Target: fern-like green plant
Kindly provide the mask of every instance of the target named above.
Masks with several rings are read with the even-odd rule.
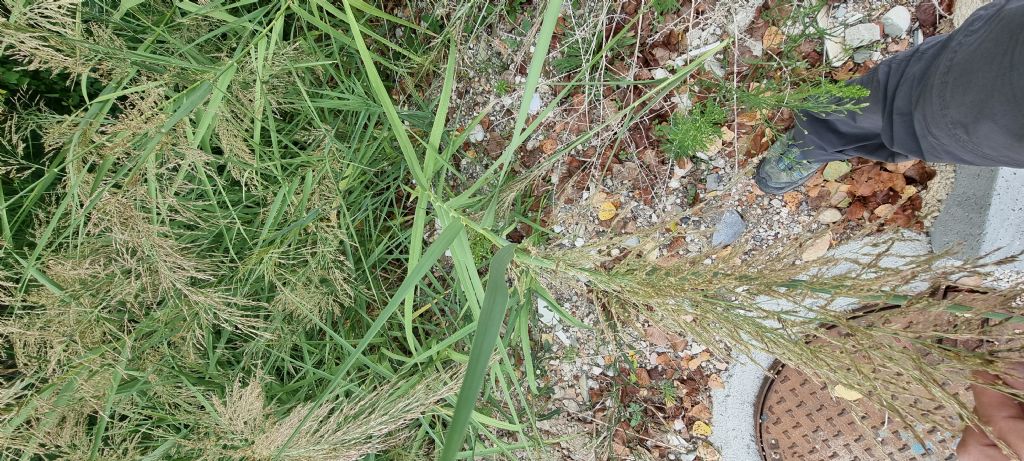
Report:
[[[668,122],[657,127],[656,134],[661,139],[664,150],[674,159],[693,157],[697,153],[707,148],[709,144],[722,134],[720,127],[727,119],[727,113],[724,108],[709,100],[696,103],[688,114],[677,113],[672,115]]]

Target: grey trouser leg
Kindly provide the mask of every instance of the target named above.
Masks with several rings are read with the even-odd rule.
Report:
[[[997,0],[975,12],[959,29],[947,35],[932,38],[920,45],[884,61],[864,76],[851,81],[870,90],[867,105],[860,113],[834,114],[800,113],[792,136],[805,159],[819,161],[837,160],[857,156],[888,162],[897,162],[914,158],[937,162],[1024,168],[1024,32],[1024,0]]]

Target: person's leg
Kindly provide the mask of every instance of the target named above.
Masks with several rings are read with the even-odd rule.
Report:
[[[846,159],[858,156],[880,161],[894,163],[910,159],[908,155],[895,151],[887,146],[882,136],[883,126],[886,122],[883,108],[892,106],[891,94],[884,90],[889,77],[902,69],[886,69],[881,66],[890,67],[883,62],[879,67],[853,82],[867,88],[870,92],[866,106],[858,112],[823,114],[803,112],[797,114],[797,122],[791,134],[792,145],[801,151],[798,158],[815,163]],[[891,126],[893,131],[906,130],[907,126]],[[902,122],[912,127],[912,120]]]
[[[861,113],[829,114],[800,114],[797,127],[789,137],[776,142],[758,165],[754,180],[764,192],[779,194],[798,187],[811,177],[818,166],[827,161],[860,156],[891,163],[914,158],[934,162],[1024,168],[1024,79],[1020,78],[1024,63],[1024,0],[996,0],[974,13],[961,27],[947,35],[933,38],[916,47],[889,58],[863,77],[852,82],[869,88],[868,105]]]
[[[760,189],[767,193],[780,194],[800,186],[825,162],[858,156],[880,161],[896,163],[914,158],[924,158],[922,146],[917,133],[918,121],[915,117],[919,88],[945,47],[949,37],[936,37],[919,46],[885,60],[865,75],[849,82],[869,89],[869,94],[863,102],[867,105],[858,112],[823,114],[803,112],[797,114],[796,126],[788,137],[776,142],[758,166],[754,178]]]
[[[883,61],[865,75],[849,82],[866,88],[870,92],[863,102],[867,104],[858,112],[819,114],[802,112],[797,115],[797,124],[791,135],[794,146],[801,150],[801,159],[813,162],[823,162],[846,159],[857,156],[879,161],[895,163],[915,158],[925,158],[919,138],[914,113],[918,88],[945,47],[948,36],[938,36],[913,49],[903,52]]]
[[[1024,100],[1024,79],[1019,78],[1024,66],[1024,0],[997,0],[975,12],[960,28],[947,35],[934,37],[916,47],[885,60],[863,77],[851,81],[868,89],[867,107],[860,113],[832,114],[800,114],[791,137],[802,151],[800,158],[814,163],[859,156],[891,163],[915,158],[936,162],[994,166],[1024,167]]]

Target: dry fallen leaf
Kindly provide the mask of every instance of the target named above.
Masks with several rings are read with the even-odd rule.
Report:
[[[724,142],[732,142],[735,138],[735,134],[732,130],[725,126],[722,126],[721,129],[722,135],[721,137]]]
[[[831,196],[829,201],[832,206],[840,208],[844,208],[850,205],[851,200],[847,193],[842,191],[838,191]]]
[[[832,70],[832,75],[835,80],[844,81],[849,79],[856,75],[853,69],[856,64],[851,60],[847,60],[840,68]]]
[[[890,53],[895,53],[900,52],[905,50],[909,47],[910,43],[910,39],[902,39],[900,40],[896,40],[889,44],[886,49]]]
[[[717,137],[710,141],[706,147],[706,151],[710,154],[713,154],[718,152],[722,149],[724,145],[722,137]]]
[[[852,202],[843,215],[849,220],[858,220],[866,217],[867,210],[863,202],[859,200]]]
[[[762,44],[765,49],[773,49],[782,44],[785,38],[784,33],[777,27],[771,26],[766,29],[762,38]]]
[[[651,385],[652,381],[646,369],[642,368],[638,368],[636,372],[637,384],[645,387]]]
[[[799,207],[803,200],[803,194],[797,191],[791,191],[783,194],[783,199],[785,203],[787,208],[791,211],[796,211]]]
[[[842,215],[841,211],[836,208],[825,208],[818,214],[817,219],[820,223],[829,224],[834,223],[842,219]]]
[[[891,216],[896,210],[895,206],[891,204],[883,204],[874,209],[873,213],[880,218],[887,218]]]
[[[749,112],[745,112],[741,113],[737,116],[737,122],[748,125],[752,125],[758,122],[761,117],[760,112],[756,111]]]
[[[556,140],[549,137],[540,143],[540,148],[543,153],[549,155],[553,153],[557,150],[558,144]]]
[[[827,164],[822,173],[823,179],[830,181],[835,181],[847,173],[851,171],[851,166],[848,162],[842,161],[834,161]]]
[[[692,161],[686,157],[682,157],[676,161],[676,165],[673,171],[673,179],[678,179],[684,176],[691,171],[694,165]]]
[[[724,389],[725,385],[721,377],[717,374],[713,374],[708,377],[708,384],[709,388],[714,389]]]
[[[659,328],[654,326],[649,326],[645,330],[647,341],[656,346],[669,347],[671,343],[671,340],[665,332]]]
[[[690,416],[698,420],[707,420],[712,418],[712,413],[710,409],[705,403],[699,403],[693,407],[693,408],[686,412],[688,416]]]
[[[687,362],[687,367],[691,370],[695,370],[703,363],[710,359],[710,353],[706,352],[702,352],[695,357]]]
[[[904,162],[894,163],[884,163],[883,165],[885,169],[891,172],[903,174],[921,160],[909,160]]]
[[[604,221],[612,219],[616,215],[617,211],[616,207],[613,203],[609,201],[601,202],[598,212],[598,216],[599,220]]]
[[[671,60],[672,56],[670,51],[662,47],[656,47],[651,50],[651,54],[661,65]]]
[[[925,184],[937,175],[935,170],[922,161],[918,161],[905,170],[903,173],[906,179],[918,184]]]
[[[721,461],[721,456],[715,447],[710,444],[711,443],[703,442],[698,446],[697,453],[701,460],[706,461]]]
[[[850,181],[850,190],[854,195],[865,197],[874,196],[876,193],[891,189],[896,192],[902,192],[906,184],[906,179],[903,174],[894,173],[882,170],[880,164],[873,164],[859,168],[852,174]]]
[[[829,232],[810,242],[801,256],[802,261],[813,261],[823,256],[827,252],[830,247],[833,236],[831,232]]]
[[[837,397],[850,401],[855,401],[863,398],[863,395],[858,392],[857,391],[844,386],[841,384],[837,384],[833,389],[833,394]]]

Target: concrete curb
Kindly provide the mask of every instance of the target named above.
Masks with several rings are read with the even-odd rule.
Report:
[[[956,257],[968,259],[992,253],[984,261],[990,261],[1024,252],[1024,192],[1024,170],[1019,169],[964,166],[957,166],[954,186],[932,228],[930,234],[932,244],[936,251],[945,251],[959,247]],[[1003,268],[1020,271],[1024,269],[1024,259]]]

